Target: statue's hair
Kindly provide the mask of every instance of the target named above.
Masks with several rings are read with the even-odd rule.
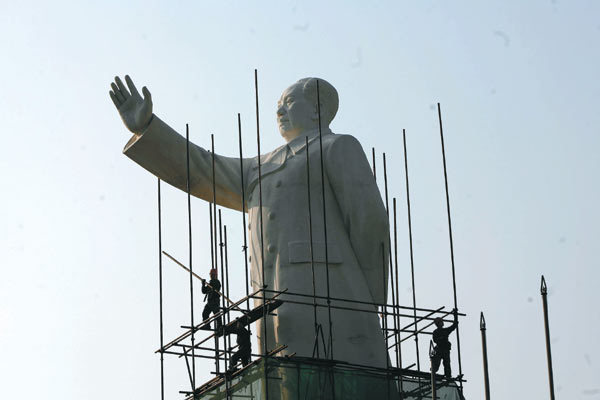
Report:
[[[334,118],[338,110],[339,104],[339,99],[337,91],[329,82],[319,78],[310,77],[301,79],[296,84],[302,85],[303,93],[306,99],[316,105],[317,103],[317,79],[319,83],[319,93],[321,112],[321,118],[323,122],[323,126],[328,126]]]

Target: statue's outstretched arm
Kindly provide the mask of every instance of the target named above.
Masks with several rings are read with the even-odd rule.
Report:
[[[144,86],[143,90],[144,98],[141,97],[131,79],[127,75],[125,78],[129,91],[117,76],[111,86],[110,96],[126,126],[134,135],[126,145],[123,153],[150,172],[164,181],[184,191],[187,191],[187,152],[186,139],[152,113],[152,101],[150,93]],[[215,155],[215,182],[217,204],[241,211],[241,194],[240,163],[239,158]],[[208,201],[213,201],[212,154],[194,143],[190,143],[190,172],[191,194]],[[246,178],[251,159],[243,159],[244,174]]]

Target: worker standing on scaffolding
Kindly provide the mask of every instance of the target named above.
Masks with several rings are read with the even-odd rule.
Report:
[[[202,279],[202,291],[205,295],[204,301],[208,302],[207,303],[204,308],[202,315],[203,321],[205,321],[209,318],[211,313],[216,314],[220,312],[219,306],[219,302],[220,296],[219,292],[221,288],[221,284],[217,277],[217,269],[213,268],[210,270],[210,274],[211,280],[207,285],[206,280]],[[216,319],[216,328],[219,329],[222,324],[220,317]],[[205,325],[205,329],[210,329],[210,323]]]
[[[250,361],[251,357],[251,348],[250,333],[238,319],[238,321],[233,328],[229,328],[231,333],[235,333],[237,336],[236,342],[238,346],[238,350],[231,356],[229,371],[233,371],[235,366],[240,359],[244,367],[248,365]]]
[[[433,332],[433,340],[436,344],[432,358],[432,374],[436,374],[440,366],[440,362],[443,361],[444,371],[445,378],[451,378],[450,352],[451,348],[451,344],[448,339],[451,332],[456,328],[458,323],[457,310],[453,309],[454,319],[454,323],[450,326],[446,328],[443,327],[443,319],[439,317],[434,319],[434,322],[437,328]]]

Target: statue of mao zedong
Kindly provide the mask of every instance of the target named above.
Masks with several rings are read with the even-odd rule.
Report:
[[[215,155],[216,202],[221,206],[249,213],[251,277],[252,286],[256,291],[264,284],[271,290],[287,290],[292,293],[313,294],[307,184],[306,150],[309,154],[314,269],[317,296],[326,296],[327,289],[322,190],[316,78],[304,78],[287,88],[278,102],[276,114],[279,131],[286,143],[269,153],[261,155],[262,207],[264,259],[264,283],[262,273],[260,218],[257,157],[242,159],[246,208],[242,211],[242,187],[239,158]],[[328,127],[339,109],[337,89],[319,78],[320,104],[330,297],[372,303],[383,303],[386,298],[388,255],[388,217],[367,159],[359,142],[353,136],[333,133]],[[186,140],[152,112],[151,93],[144,86],[141,96],[130,78],[126,75],[124,84],[118,76],[111,85],[110,95],[125,125],[133,134],[123,151],[125,155],[164,181],[182,190],[186,191]],[[388,356],[375,305],[332,300],[331,306],[359,308],[368,312],[331,308],[331,323],[334,359],[370,366],[385,367]],[[282,354],[312,357],[315,337],[314,311],[310,297],[282,296],[283,300],[302,301],[311,305],[284,303],[273,316],[267,316],[266,333],[268,351],[283,343],[289,347]],[[190,142],[190,166],[191,194],[207,201],[213,200],[212,155],[206,150]],[[317,321],[322,327],[325,344],[329,342],[329,321],[328,308],[318,306]],[[262,322],[257,324],[259,348],[263,348],[265,334]],[[318,304],[326,305],[326,299],[318,299]]]

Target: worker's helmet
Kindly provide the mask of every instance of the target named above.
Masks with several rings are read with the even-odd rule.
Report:
[[[211,278],[216,278],[218,276],[218,272],[216,268],[212,268],[210,271],[210,274]]]
[[[437,327],[442,327],[443,325],[443,319],[439,317],[438,317],[434,319],[434,322]]]

